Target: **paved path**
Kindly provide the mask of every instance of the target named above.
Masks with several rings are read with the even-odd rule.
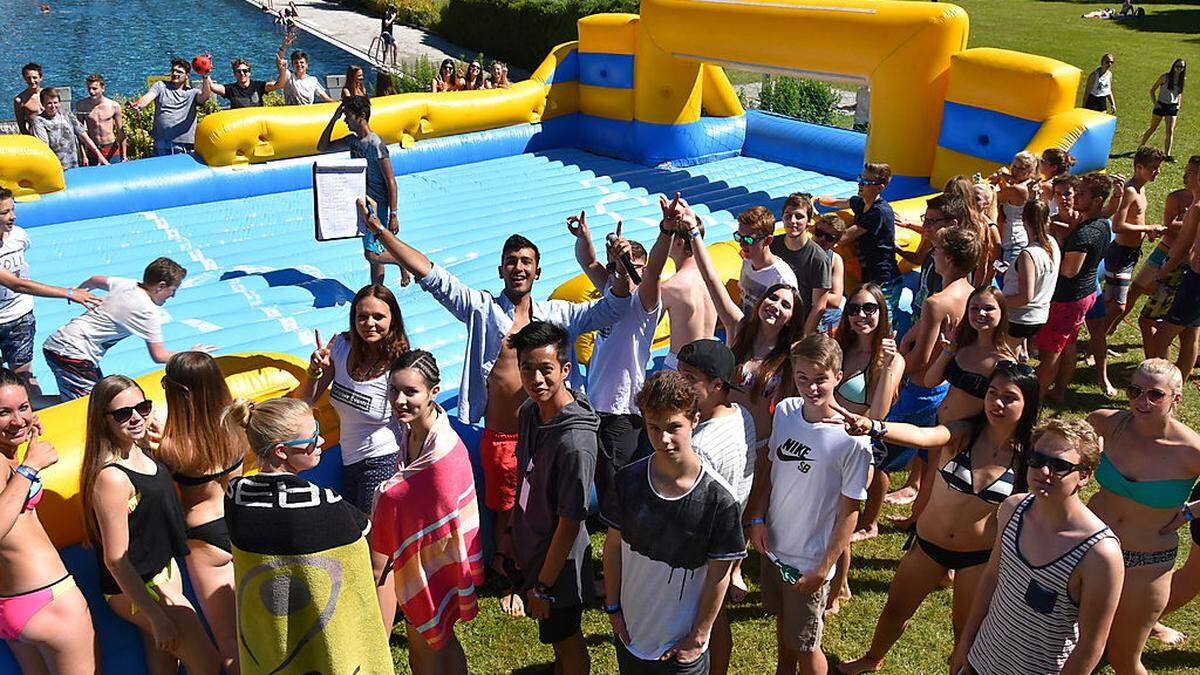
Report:
[[[379,65],[377,61],[367,55],[372,42],[379,34],[381,23],[380,17],[368,15],[350,7],[343,6],[329,0],[294,0],[300,13],[296,23],[303,30],[326,40],[366,61]],[[464,56],[471,57],[474,52],[421,30],[397,24],[393,32],[396,39],[398,61],[410,62],[424,56],[435,62],[447,57],[458,58]],[[286,0],[272,0],[271,5],[276,11],[286,6]],[[246,0],[260,9],[266,2],[262,0]]]

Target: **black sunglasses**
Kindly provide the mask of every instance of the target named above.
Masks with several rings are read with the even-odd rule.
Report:
[[[251,69],[247,67],[241,67],[239,68],[235,68],[234,71],[236,73],[250,73]]]
[[[814,234],[814,237],[831,242],[835,242],[840,239],[840,235],[836,233],[818,229]]]
[[[1131,403],[1145,395],[1148,400],[1153,404],[1157,404],[1163,401],[1170,393],[1156,388],[1151,388],[1145,389],[1136,385],[1129,384],[1126,389],[1127,395]]]
[[[848,302],[845,307],[845,313],[849,316],[854,316],[860,313],[866,316],[873,316],[879,311],[880,307],[878,303],[871,302],[859,303]]]
[[[1034,368],[1026,363],[1018,362],[1006,359],[998,361],[995,367],[996,371],[1004,371],[1014,373],[1025,376],[1030,376],[1036,373]]]
[[[123,407],[108,411],[106,414],[111,415],[114,421],[120,424],[124,424],[130,420],[135,411],[142,419],[146,419],[151,414],[153,407],[152,400],[146,399],[136,405]]]
[[[1025,460],[1028,467],[1034,469],[1048,468],[1052,474],[1061,478],[1081,469],[1079,464],[1073,463],[1058,457],[1051,456],[1034,450],[1029,450],[1026,454]]]

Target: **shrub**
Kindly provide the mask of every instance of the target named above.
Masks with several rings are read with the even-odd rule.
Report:
[[[535,69],[555,45],[577,39],[577,22],[581,17],[604,12],[639,12],[639,0],[450,0],[442,11],[438,32],[449,40],[481,50],[512,65],[529,70]]]
[[[438,64],[426,56],[421,56],[416,61],[402,63],[395,69],[387,71],[386,75],[390,78],[393,90],[397,93],[429,92],[431,83],[438,73]]]
[[[765,78],[760,94],[760,109],[822,125],[833,125],[837,111],[838,95],[829,84],[821,81],[786,77]]]
[[[138,159],[154,156],[154,143],[152,135],[154,121],[154,103],[140,110],[135,110],[131,104],[137,98],[129,99],[118,95],[116,99],[122,106],[126,130],[127,159]],[[197,123],[206,116],[221,109],[218,103],[220,98],[214,95],[198,109]],[[263,100],[266,106],[284,105],[282,92],[272,92]],[[192,86],[200,86],[194,82]]]

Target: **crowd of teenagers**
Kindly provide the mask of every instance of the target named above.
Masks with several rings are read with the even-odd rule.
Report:
[[[388,634],[403,622],[414,673],[466,673],[470,667],[454,630],[476,615],[486,579],[506,615],[535,619],[538,639],[554,648],[556,673],[587,673],[591,664],[580,618],[595,601],[607,612],[622,673],[726,673],[739,662],[726,605],[747,600],[746,564],[758,564],[762,607],[776,616],[777,673],[828,673],[821,645],[824,616],[850,601],[853,544],[876,535],[883,502],[911,503],[911,514],[895,524],[910,535],[870,643],[861,657],[836,666],[843,674],[878,671],[925,598],[941,584],[953,583],[951,673],[1089,673],[1105,658],[1118,674],[1145,673],[1141,655],[1149,636],[1179,637],[1156,621],[1200,593],[1200,529],[1194,522],[1188,563],[1176,572],[1177,529],[1200,515],[1200,437],[1175,417],[1195,361],[1200,314],[1200,157],[1194,157],[1156,225],[1144,193],[1166,156],[1140,147],[1127,180],[1096,172],[1072,177],[1067,152],[1023,153],[989,178],[955,177],[929,203],[919,223],[903,221],[882,196],[892,176],[887,164],[865,164],[852,198],[792,194],[778,215],[762,205],[739,213],[734,238],[744,259],[736,285],[727,285],[705,245],[707,225],[681,195],[660,196],[662,223],[649,248],[614,231],[599,261],[586,212],[566,218],[577,262],[599,293],[587,303],[534,299],[542,262],[537,244],[515,233],[500,248],[500,293],[472,288],[397,236],[395,183],[385,147],[369,129],[370,100],[351,94],[320,137],[322,151],[345,146],[369,160],[368,195],[359,205],[374,282],[354,295],[346,332],[316,341],[305,378],[288,397],[255,403],[234,399],[206,347],[175,353],[163,346],[161,306],[174,296],[187,271],[166,257],[150,262],[141,281],[94,275],[72,290],[31,282],[11,192],[0,191],[0,354],[0,448],[10,469],[0,480],[0,630],[25,672],[91,673],[99,657],[87,606],[37,517],[42,471],[57,461],[33,407],[43,396],[32,374],[33,294],[64,298],[89,307],[46,339],[42,349],[63,401],[89,395],[80,481],[85,530],[109,609],[141,630],[151,673],[275,672],[287,666],[322,673],[391,672]],[[433,354],[413,347],[397,296],[382,283],[384,264],[393,264],[468,328],[454,424],[438,402],[443,383]],[[1070,420],[1052,412],[1073,382],[1077,335],[1086,324],[1100,387],[1113,396],[1105,340],[1143,296],[1144,359],[1124,384],[1128,404]],[[165,413],[156,410],[135,381],[99,368],[106,350],[132,334],[164,368]],[[326,393],[337,417],[342,469],[340,490],[317,486],[299,474],[319,464],[324,440],[312,405]],[[484,541],[472,465],[460,425],[481,425],[482,504],[496,514],[492,540]],[[664,315],[671,329],[666,358],[650,362],[655,330]],[[917,251],[897,250],[896,227],[922,231]],[[596,332],[587,368],[576,363],[575,339]],[[902,276],[897,257],[921,267],[915,287]],[[588,525],[604,539],[596,570]],[[182,559],[198,605],[182,594]],[[344,117],[351,135],[332,140],[333,123]],[[1146,239],[1158,240],[1143,268],[1136,269]],[[889,475],[907,470],[908,482],[891,493]],[[1165,360],[1175,339],[1181,343],[1177,362]]]

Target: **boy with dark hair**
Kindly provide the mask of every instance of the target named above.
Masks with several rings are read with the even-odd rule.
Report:
[[[599,419],[583,394],[574,392],[566,383],[572,367],[569,358],[569,335],[565,329],[544,321],[533,321],[508,338],[509,347],[516,351],[522,385],[529,398],[520,408],[518,419],[517,471],[520,481],[511,523],[511,534],[500,541],[517,563],[528,615],[538,621],[540,642],[554,646],[556,672],[571,675],[587,674],[591,665],[581,630],[582,608],[592,595],[591,552],[587,532],[584,527],[597,458]]]
[[[292,70],[283,88],[286,105],[306,105],[315,103],[319,98],[321,102],[333,102],[318,78],[308,73],[308,59],[305,52],[298,50],[289,55]]]
[[[126,135],[121,104],[106,96],[106,82],[100,74],[91,74],[85,79],[89,96],[80,100],[76,106],[77,114],[82,116],[89,136],[97,147],[100,155],[110,164],[124,161],[126,154]]]
[[[740,304],[745,315],[752,315],[767,289],[777,284],[786,284],[794,288],[798,286],[795,273],[785,262],[774,255],[770,247],[774,238],[775,216],[767,207],[757,206],[746,210],[738,215],[738,227],[733,239],[739,244],[743,260],[738,286],[741,293]]]
[[[33,118],[42,112],[42,108],[40,100],[41,84],[43,77],[43,68],[37,63],[31,62],[22,66],[21,75],[27,86],[14,99],[14,117],[16,121],[19,133],[32,135],[31,123]]]
[[[169,81],[156,81],[145,94],[130,105],[137,111],[154,102],[155,107],[153,135],[156,156],[187,153],[194,149],[195,133],[199,106],[208,101],[209,94],[206,90],[191,88],[189,78],[192,64],[180,58],[173,58],[170,62],[171,68]]]
[[[833,333],[839,324],[845,299],[845,264],[841,255],[835,251],[846,229],[846,223],[833,212],[816,216],[813,227],[813,238],[824,252],[831,265],[831,282],[818,326],[818,332],[829,334]]]
[[[619,470],[602,508],[601,519],[608,527],[603,556],[606,597],[605,609],[613,627],[620,671],[623,675],[709,673],[708,640],[728,586],[731,563],[745,557],[745,544],[739,521],[740,508],[729,486],[692,448],[692,431],[699,417],[699,400],[693,387],[681,373],[660,370],[651,376],[637,396],[654,453]]]
[[[1058,403],[1063,400],[1074,372],[1074,346],[1075,340],[1095,299],[1097,269],[1110,241],[1110,221],[1102,215],[1112,189],[1112,183],[1106,175],[1094,172],[1083,176],[1075,190],[1074,202],[1081,221],[1064,237],[1058,278],[1051,301],[1048,321],[1033,338],[1033,344],[1038,348],[1041,358],[1037,372],[1043,395]]]
[[[65,171],[79,166],[79,146],[86,148],[90,155],[96,157],[98,164],[109,164],[106,159],[89,136],[86,127],[71,113],[62,109],[61,99],[58,90],[47,88],[41,90],[40,96],[42,108],[41,113],[31,119],[31,133],[47,144],[57,157]]]
[[[603,266],[597,261],[585,212],[567,219],[568,231],[576,237],[575,258],[596,289],[604,290],[620,285],[622,295],[630,294],[630,305],[613,325],[597,331],[588,372],[587,395],[600,416],[600,454],[596,472],[597,496],[601,503],[616,471],[630,462],[636,453],[644,422],[635,399],[643,384],[656,329],[661,315],[660,278],[667,255],[668,241],[655,242],[655,256],[650,261],[642,244],[622,238],[622,223],[618,221],[614,235],[610,235],[607,247],[608,266]],[[627,260],[641,279],[635,283],[622,260]]]
[[[829,196],[818,197],[817,203],[839,209],[851,208],[855,223],[843,234],[843,241],[853,241],[861,269],[862,282],[873,282],[882,288],[888,300],[889,316],[895,317],[901,291],[900,272],[896,260],[897,247],[895,241],[895,216],[891,205],[881,196],[890,181],[892,171],[887,163],[867,163],[858,179],[858,194],[848,199],[840,199]]]
[[[830,258],[809,233],[816,215],[810,194],[794,193],[787,198],[782,207],[781,218],[784,229],[784,237],[774,237],[769,250],[791,268],[798,284],[797,291],[805,307],[804,335],[816,332],[832,286],[831,271],[832,266]]]
[[[371,101],[365,96],[350,96],[341,101],[318,139],[317,148],[319,152],[349,150],[350,158],[365,159],[367,164],[366,191],[368,203],[373,203],[377,218],[394,234],[400,232],[397,211],[397,186],[388,146],[370,127]],[[384,264],[400,265],[398,261],[387,253],[373,232],[367,227],[362,240],[363,254],[370,266],[371,284],[383,284],[385,277]],[[330,140],[334,127],[343,116],[350,133],[336,140]],[[409,272],[401,265],[401,285],[406,286],[412,281]]]
[[[1166,231],[1165,224],[1146,224],[1147,200],[1144,187],[1157,179],[1161,165],[1165,159],[1165,154],[1157,148],[1142,146],[1135,153],[1133,163],[1133,176],[1124,184],[1117,210],[1112,219],[1112,231],[1115,236],[1106,251],[1104,280],[1105,284],[1103,296],[1106,306],[1105,315],[1109,322],[1103,334],[1110,335],[1114,333],[1126,313],[1127,302],[1135,268],[1140,258],[1142,241],[1147,237],[1155,239]],[[1108,382],[1102,382],[1101,387],[1107,395],[1115,395],[1115,390]]]
[[[818,334],[805,337],[792,347],[791,362],[798,396],[781,401],[775,409],[765,468],[758,474],[744,518],[750,542],[764,555],[761,579],[764,608],[777,615],[777,673],[824,674],[828,667],[820,645],[823,628],[823,615],[836,561],[847,546],[854,531],[861,502],[866,499],[872,448],[867,437],[850,437],[844,426],[834,422],[842,413],[834,400],[834,390],[842,379],[840,346],[829,336]]]
[[[86,289],[102,289],[109,292],[96,309],[74,318],[47,338],[43,346],[44,356],[58,384],[60,398],[63,402],[88,395],[103,376],[98,364],[108,349],[132,334],[145,340],[151,359],[156,363],[166,363],[175,352],[164,347],[162,334],[163,314],[160,307],[175,294],[187,273],[184,268],[168,258],[160,257],[146,266],[141,283],[129,279],[97,275],[82,282],[78,287]],[[211,347],[196,344],[192,350],[211,351]]]
[[[211,73],[206,73],[203,78],[203,87],[207,93],[214,93],[227,99],[231,110],[247,107],[260,107],[264,105],[264,99],[267,94],[285,88],[290,76],[285,58],[286,48],[296,39],[296,32],[285,31],[283,39],[275,55],[277,77],[273,81],[251,80],[251,64],[243,58],[235,58],[231,63],[231,68],[234,75],[234,81],[226,84],[217,83],[212,80]]]

